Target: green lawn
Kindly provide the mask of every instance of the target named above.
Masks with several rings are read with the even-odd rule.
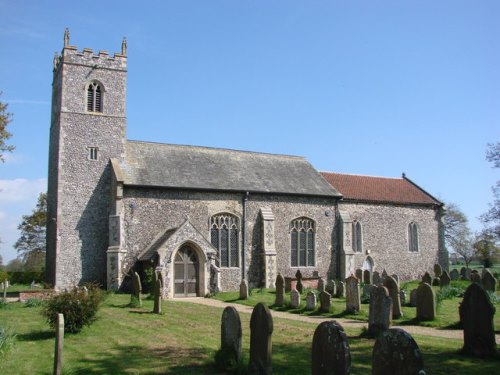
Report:
[[[164,315],[151,315],[152,301],[146,300],[143,308],[129,308],[127,305],[131,298],[127,295],[110,295],[103,305],[94,324],[76,335],[66,335],[64,357],[66,373],[75,374],[224,374],[213,366],[214,355],[219,346],[221,309],[178,301],[164,301],[163,306]],[[40,314],[40,308],[26,308],[22,303],[11,303],[9,307],[0,309],[0,325],[8,326],[16,332],[17,338],[13,349],[0,356],[0,374],[48,374],[52,373],[54,340],[54,335]],[[273,369],[275,374],[310,374],[310,350],[313,333],[317,325],[275,318],[273,338]],[[414,336],[423,353],[427,374],[448,374],[452,368],[454,374],[497,374],[499,361],[494,359],[483,360],[460,356],[456,353],[462,346],[461,340]],[[352,356],[352,374],[370,374],[371,356],[374,340],[360,338],[360,329],[346,329]],[[249,314],[242,314],[244,365],[248,362],[249,342]]]

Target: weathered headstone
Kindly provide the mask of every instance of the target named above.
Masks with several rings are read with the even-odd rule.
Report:
[[[426,271],[423,277],[422,276],[422,281],[430,285],[432,285],[432,279],[429,273],[427,272]]]
[[[441,288],[446,287],[450,285],[450,281],[451,281],[450,277],[447,271],[445,270],[442,274],[440,278],[440,286]]]
[[[372,278],[372,274],[370,270],[364,270],[363,273],[363,282],[366,284],[371,284],[373,283]]]
[[[374,270],[372,277],[372,283],[376,285],[380,284],[381,282],[381,278],[379,272],[375,271]]]
[[[56,329],[55,351],[54,356],[54,364],[53,375],[59,375],[62,373],[63,361],[63,357],[64,335],[64,315],[59,313],[57,316]]]
[[[244,300],[246,300],[248,297],[248,283],[246,279],[242,279],[241,283],[240,284],[240,292],[239,299]]]
[[[267,375],[272,375],[272,344],[273,322],[271,313],[267,306],[262,303],[258,303],[254,308],[251,316],[250,327],[250,347],[249,372],[250,374]]]
[[[327,283],[325,290],[333,297],[334,296],[336,296],[336,284],[334,280],[329,280]]]
[[[346,311],[349,313],[360,312],[360,296],[359,283],[359,279],[352,275],[346,279]]]
[[[221,320],[221,355],[224,359],[224,364],[233,365],[239,363],[241,360],[241,350],[242,332],[240,316],[236,309],[232,306],[229,306],[224,309]]]
[[[363,280],[363,270],[361,269],[356,269],[355,271],[355,275],[359,280]]]
[[[466,273],[467,269],[466,267],[462,267],[460,270],[460,277],[462,280],[466,280],[467,278],[467,277]]]
[[[301,302],[301,298],[300,294],[296,289],[292,289],[290,293],[291,301],[290,305],[291,305],[292,308],[299,308]]]
[[[282,306],[284,305],[285,287],[285,281],[281,273],[278,273],[275,283],[276,288],[275,303],[276,306]]]
[[[388,275],[388,274],[385,269],[384,269],[382,273],[381,278],[382,279],[381,281],[383,284],[383,282]]]
[[[331,296],[328,292],[324,291],[323,291],[319,293],[320,306],[320,310],[323,312],[329,312],[331,305]]]
[[[318,283],[318,292],[322,292],[325,291],[325,284],[323,279],[321,278],[319,278]]]
[[[409,306],[414,307],[416,307],[417,303],[417,289],[414,289],[410,291],[410,299]]]
[[[399,276],[396,274],[392,274],[391,276],[398,284],[399,286]]]
[[[465,272],[465,279],[467,280],[471,280],[471,269],[467,268]]]
[[[133,293],[131,299],[131,303],[135,305],[142,306],[141,294],[142,288],[140,277],[137,272],[134,272],[132,276],[133,280]]]
[[[466,354],[470,354],[479,357],[494,355],[496,350],[495,336],[493,319],[495,312],[495,308],[492,304],[485,290],[478,283],[473,283],[467,288],[462,302],[459,307],[460,320],[463,328],[464,336],[464,345],[462,350]]]
[[[432,281],[432,286],[440,286],[440,278],[434,278]]]
[[[386,276],[384,283],[384,285],[388,290],[390,298],[391,297],[393,304],[393,313],[392,315],[394,319],[398,319],[403,315],[401,305],[399,291],[399,286],[396,280],[390,276]]]
[[[486,291],[495,292],[496,288],[497,280],[489,270],[486,270],[483,275],[481,282],[483,287]]]
[[[318,325],[313,336],[312,351],[312,360],[311,365],[312,375],[346,375],[350,374],[351,360],[350,350],[346,334],[340,324],[333,320],[324,322]]]
[[[316,299],[317,301],[316,295],[314,292],[310,291],[307,293],[306,300],[306,309],[309,310],[314,310],[316,305]]]
[[[345,285],[343,281],[338,281],[337,284],[337,291],[336,296],[337,298],[341,298],[345,297]]]
[[[374,286],[370,298],[368,328],[368,335],[372,337],[376,337],[382,332],[389,329],[392,319],[392,300],[389,295],[389,292],[385,286]]]
[[[434,277],[436,278],[440,278],[442,274],[443,271],[441,266],[439,264],[435,264],[434,267]]]
[[[302,294],[303,290],[302,278],[302,274],[301,273],[298,269],[295,275],[296,279],[297,279],[296,286],[297,291]]]
[[[460,276],[460,274],[458,270],[456,269],[454,269],[450,271],[450,276],[451,280],[459,280]]]
[[[407,301],[407,298],[405,290],[400,290],[399,294],[400,296],[400,302],[402,306],[406,305]]]
[[[3,291],[3,302],[6,303],[7,301],[7,290],[9,286],[9,284],[8,280],[6,280],[1,284]]]
[[[154,288],[154,302],[153,313],[158,314],[162,313],[161,312],[162,296],[162,291],[163,285],[162,280],[161,278],[157,278]]]
[[[475,270],[470,273],[470,278],[471,282],[481,283],[481,277],[479,273]]]
[[[422,282],[417,289],[416,317],[419,320],[435,320],[436,310],[435,297],[434,292],[432,288],[429,284]]]
[[[422,355],[418,346],[410,334],[403,330],[398,328],[390,328],[378,336],[373,349],[372,356],[372,375],[386,375],[390,374],[405,375],[425,375],[423,359]]]

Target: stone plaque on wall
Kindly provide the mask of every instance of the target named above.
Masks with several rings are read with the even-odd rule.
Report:
[[[121,244],[121,217],[117,215],[110,215],[109,218],[109,242],[108,246],[112,247],[113,246],[120,246]]]

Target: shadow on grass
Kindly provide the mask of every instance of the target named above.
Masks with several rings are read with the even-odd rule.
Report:
[[[53,340],[55,337],[55,333],[56,332],[48,330],[50,331],[36,331],[24,334],[17,334],[16,336],[17,340],[22,341],[30,341]]]

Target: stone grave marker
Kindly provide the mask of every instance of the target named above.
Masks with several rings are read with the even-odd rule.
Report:
[[[137,272],[133,272],[133,290],[132,299],[132,304],[137,304],[138,306],[142,306],[141,294],[142,288],[140,277]]]
[[[399,278],[397,274],[394,274],[390,276],[398,283],[399,286]]]
[[[361,269],[356,269],[355,271],[355,275],[359,280],[363,280],[363,270]]]
[[[372,277],[372,283],[376,285],[377,285],[381,283],[381,279],[380,274],[376,271],[374,271]]]
[[[333,320],[320,323],[314,333],[312,347],[312,358],[311,367],[312,375],[346,375],[350,374],[351,360],[350,350],[347,337],[341,325]]]
[[[331,296],[328,292],[324,291],[323,291],[319,293],[320,306],[320,310],[323,312],[329,312],[331,305]]]
[[[454,269],[450,271],[450,276],[451,280],[459,280],[460,276],[460,274],[458,270],[456,269]]]
[[[467,279],[466,272],[467,271],[466,267],[461,267],[460,272],[460,278],[464,280]]]
[[[334,296],[336,296],[336,284],[334,280],[329,280],[327,283],[326,288],[325,288],[328,293],[333,297]]]
[[[394,319],[398,319],[403,315],[401,306],[399,290],[399,286],[396,280],[390,276],[389,276],[385,278],[384,285],[388,290],[390,298],[391,297],[393,305],[393,313],[392,315]]]
[[[467,280],[471,280],[471,269],[467,268],[465,272],[465,279]]]
[[[479,273],[475,270],[470,273],[470,278],[471,282],[480,283],[481,283],[481,277]]]
[[[382,332],[389,329],[392,319],[392,300],[389,295],[389,292],[385,286],[374,286],[370,297],[368,327],[368,335],[371,337],[377,337]]]
[[[241,283],[240,284],[240,292],[239,299],[246,300],[248,297],[248,283],[246,279],[242,279]]]
[[[292,289],[290,293],[291,298],[291,302],[290,304],[292,308],[299,308],[301,302],[301,298],[300,294],[296,289]]]
[[[360,308],[360,296],[359,283],[359,279],[352,275],[346,279],[346,311],[350,313],[359,312]]]
[[[407,298],[406,293],[404,290],[400,290],[400,302],[402,306],[405,306],[407,302]]]
[[[430,285],[432,285],[432,279],[429,273],[427,272],[426,271],[423,277],[422,276],[422,281]]]
[[[493,318],[495,313],[495,308],[492,304],[485,290],[478,283],[473,283],[467,288],[462,302],[459,307],[460,320],[463,328],[464,336],[464,345],[462,350],[464,354],[469,354],[478,357],[482,357],[495,355],[496,347]]]
[[[273,322],[271,313],[267,306],[262,303],[258,303],[254,308],[251,316],[250,327],[250,346],[249,371],[250,374],[263,375],[272,375],[272,344]]]
[[[303,290],[302,278],[302,274],[301,273],[298,269],[295,275],[295,276],[297,280],[296,287],[297,291],[302,294]]]
[[[363,301],[365,300],[369,300],[371,294],[372,288],[373,290],[374,285],[370,284],[364,284],[363,286],[362,297]]]
[[[440,278],[442,274],[443,271],[441,266],[439,264],[435,264],[434,267],[434,277],[436,278]]]
[[[372,274],[370,270],[364,270],[363,273],[363,282],[366,284],[373,284],[372,278]]]
[[[398,375],[425,375],[424,364],[422,355],[418,346],[410,334],[403,330],[398,328],[390,328],[381,334],[377,339],[374,346],[372,354],[372,375],[387,375],[391,374]]]
[[[53,375],[60,375],[62,372],[63,363],[64,329],[64,315],[59,313],[57,316],[56,327],[55,353],[54,354],[54,364]]]
[[[381,281],[383,284],[383,282],[388,275],[388,274],[385,269],[384,269],[382,273],[381,278],[382,279]]]
[[[232,306],[227,306],[223,312],[221,320],[221,352],[224,359],[225,363],[239,363],[241,360],[241,352],[242,332],[240,316],[237,310]]]
[[[337,290],[336,297],[340,298],[345,297],[345,286],[344,282],[340,281],[338,281],[337,284]]]
[[[440,286],[440,278],[434,278],[432,281],[432,286]]]
[[[483,275],[481,282],[483,287],[486,291],[495,292],[496,292],[496,288],[497,280],[489,270],[486,270]]]
[[[161,314],[162,294],[162,289],[163,287],[162,278],[158,277],[155,283],[154,290],[154,302],[153,313],[157,314]]]
[[[451,281],[450,277],[447,271],[445,270],[442,274],[440,278],[440,287],[442,288],[446,287],[450,285],[450,281]]]
[[[432,288],[429,284],[422,282],[417,289],[416,317],[419,320],[435,320],[436,310],[435,297],[434,292]]]
[[[319,278],[318,283],[318,292],[322,292],[325,291],[325,284],[323,279],[321,278]]]
[[[410,291],[410,299],[409,306],[414,307],[416,307],[417,303],[417,289],[414,289]]]
[[[307,293],[306,300],[306,309],[309,310],[314,310],[316,306],[316,295],[314,292],[310,291]]]
[[[281,273],[278,273],[275,283],[276,288],[275,303],[276,306],[283,306],[284,304],[285,290],[285,281]]]

